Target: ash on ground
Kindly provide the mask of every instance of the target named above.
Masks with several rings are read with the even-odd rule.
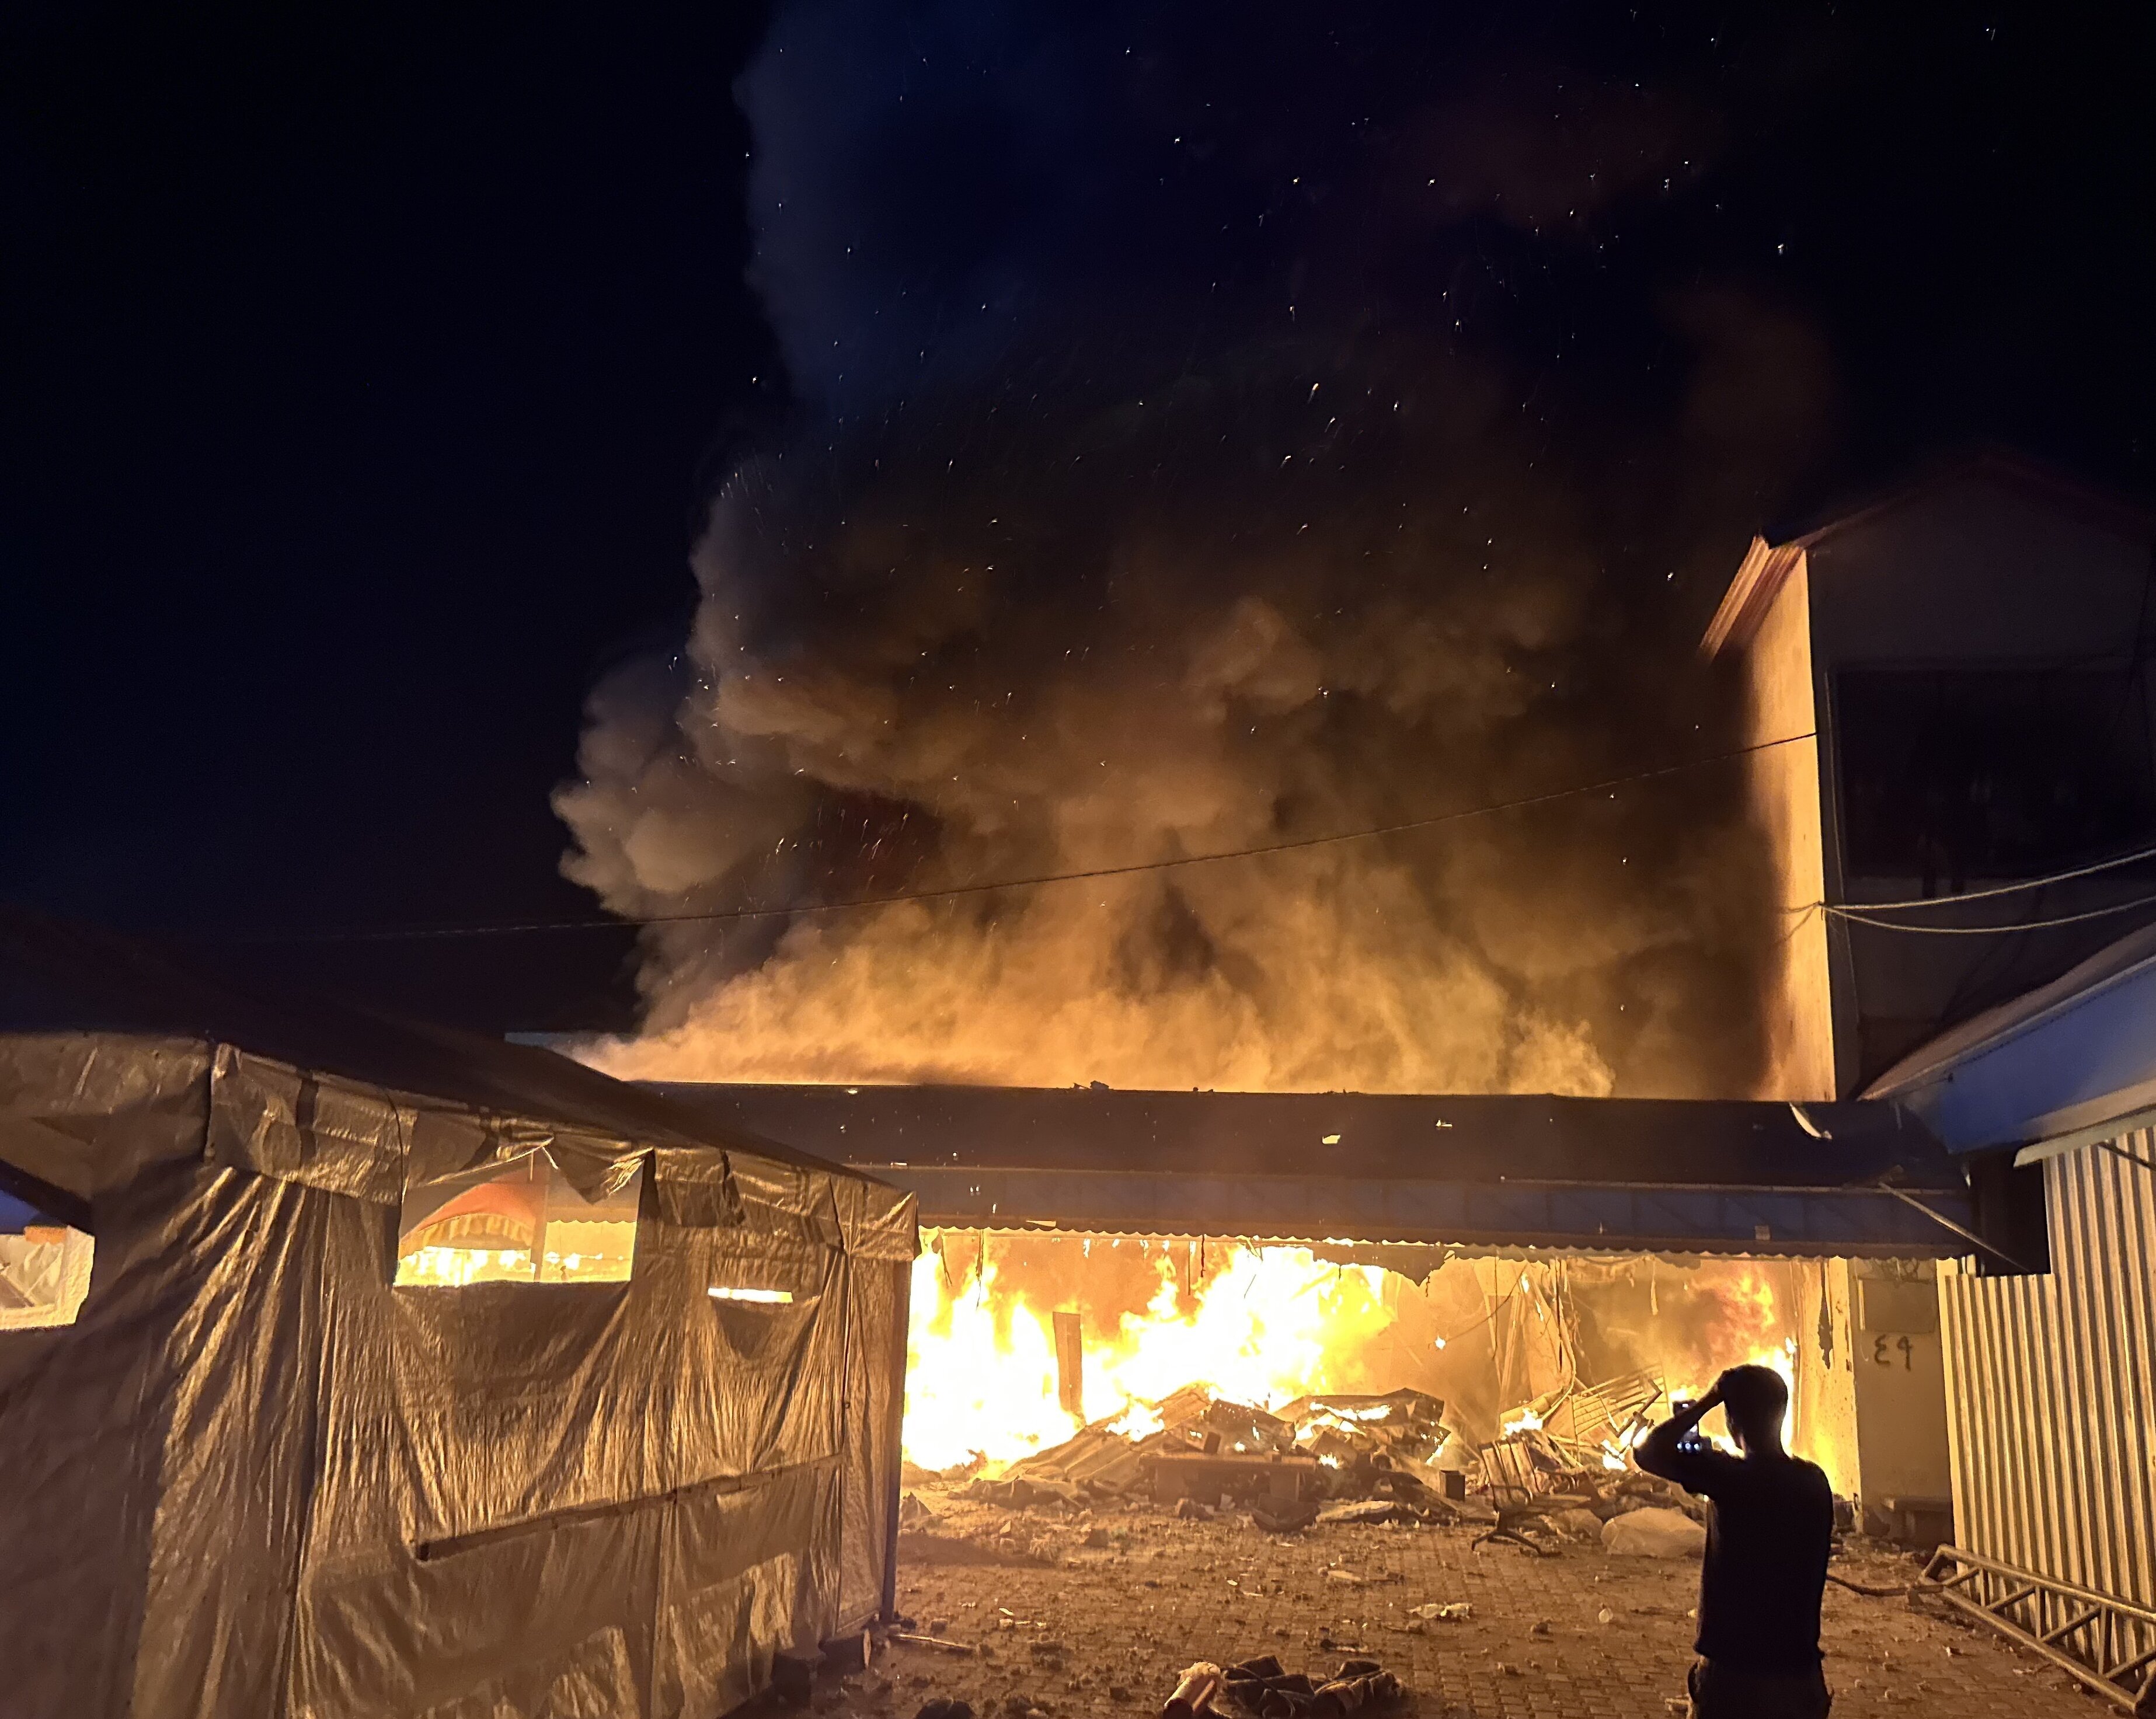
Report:
[[[1697,1551],[1659,1557],[1615,1555],[1585,1528],[1594,1512],[1529,1532],[1537,1549],[1487,1538],[1496,1509],[1471,1496],[1453,1521],[1324,1520],[1296,1532],[1267,1532],[1245,1511],[1194,1514],[1145,1496],[1073,1504],[1045,1491],[1020,1504],[968,1496],[972,1480],[918,1483],[908,1494],[897,1598],[905,1624],[882,1641],[870,1670],[817,1682],[814,1707],[835,1719],[911,1719],[932,1701],[965,1701],[977,1719],[1086,1719],[1159,1715],[1194,1662],[1231,1667],[1268,1655],[1285,1666],[1329,1678],[1350,1660],[1374,1661],[1402,1685],[1402,1699],[1379,1710],[1428,1719],[1568,1719],[1574,1715],[1666,1715],[1690,1661],[1698,1575]],[[1837,1719],[1951,1711],[1959,1719],[2031,1719],[2082,1709],[2065,1675],[1999,1640],[1895,1597],[1871,1598],[1829,1588],[1824,1637]],[[1835,1573],[1866,1588],[1906,1588],[1920,1561],[1853,1538],[1835,1563]]]
[[[1696,1626],[1701,1506],[1621,1459],[1657,1386],[1643,1378],[1580,1393],[1591,1406],[1480,1445],[1457,1439],[1437,1400],[1416,1393],[1301,1399],[1275,1414],[1183,1393],[1134,1427],[1105,1423],[995,1475],[906,1470],[901,1518],[898,1624],[876,1634],[872,1663],[825,1673],[794,1694],[833,1719],[1158,1718],[1180,1693],[1193,1719],[1547,1719],[1678,1712]],[[1909,1596],[1923,1559],[1850,1534],[1839,1542],[1834,1574],[1876,1594],[1829,1586],[1823,1634],[1837,1719],[1939,1711],[1963,1719],[2031,1719],[2080,1709],[2076,1685],[2052,1666]]]

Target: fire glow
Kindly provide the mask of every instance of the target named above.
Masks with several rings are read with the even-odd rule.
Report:
[[[1225,1257],[1185,1307],[1168,1251],[1133,1240],[1123,1244],[1156,1254],[1159,1287],[1142,1312],[1125,1314],[1113,1332],[1084,1334],[1084,1421],[1060,1406],[1057,1361],[1050,1314],[999,1283],[1000,1268],[990,1260],[954,1287],[947,1284],[940,1254],[925,1251],[914,1267],[905,1444],[907,1458],[928,1468],[947,1468],[978,1456],[1000,1465],[1065,1440],[1083,1424],[1117,1418],[1119,1430],[1138,1435],[1159,1424],[1149,1407],[1183,1387],[1199,1384],[1218,1396],[1267,1407],[1335,1385],[1328,1357],[1359,1345],[1391,1323],[1378,1268],[1325,1265],[1304,1249],[1232,1245],[1215,1250]]]
[[[904,1453],[932,1470],[981,1465],[991,1472],[1101,1423],[1135,1439],[1162,1424],[1153,1405],[1188,1388],[1270,1410],[1301,1396],[1415,1388],[1442,1398],[1467,1442],[1546,1428],[1554,1434],[1577,1425],[1589,1461],[1620,1470],[1647,1425],[1667,1414],[1671,1398],[1702,1395],[1721,1368],[1743,1362],[1770,1366],[1791,1385],[1789,1448],[1834,1463],[1804,1446],[1793,1288],[1799,1270],[1786,1262],[1707,1260],[1673,1267],[1645,1262],[1450,1259],[1420,1285],[1374,1265],[1329,1262],[1306,1248],[1150,1238],[1011,1237],[949,1231],[932,1235],[913,1269]],[[1642,1366],[1666,1388],[1646,1419],[1592,1435],[1576,1414],[1579,1387]],[[1059,1362],[1056,1323],[1077,1302],[1086,1306],[1078,1329],[1080,1414],[1067,1405],[1069,1352]]]

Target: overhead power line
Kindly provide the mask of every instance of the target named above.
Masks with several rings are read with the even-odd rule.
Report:
[[[742,922],[835,914],[911,903],[948,900],[1255,859],[1418,831],[1610,790],[1732,761],[1816,737],[1811,731],[1702,757],[1513,799],[1387,824],[1204,854],[840,900],[769,907],[736,907],[666,914],[438,926],[255,934],[244,941],[293,942],[413,941],[647,927],[675,924]]]
[[[1918,935],[1978,936],[2005,935],[2061,926],[2156,906],[2156,895],[2147,895],[2079,912],[2035,920],[1986,926],[1951,926],[1907,922],[1874,917],[1861,909],[1835,904],[1820,904],[1827,912],[1842,919],[1881,930]]]
[[[1867,913],[1933,909],[2027,892],[2156,858],[2156,847],[2148,847],[2067,870],[1956,895],[1905,899],[1901,901],[1841,904],[1845,907]]]

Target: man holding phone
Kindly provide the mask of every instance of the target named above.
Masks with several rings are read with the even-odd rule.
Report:
[[[1693,1719],[1824,1719],[1832,1703],[1823,1675],[1819,1641],[1820,1609],[1833,1532],[1833,1497],[1822,1470],[1784,1451],[1781,1429],[1788,1403],[1788,1387],[1766,1367],[1744,1366],[1725,1370],[1709,1393],[1643,1438],[1634,1452],[1639,1467],[1709,1500],[1694,1666],[1687,1681]],[[1695,1436],[1701,1419],[1722,1406],[1740,1454],[1733,1456],[1706,1445]]]

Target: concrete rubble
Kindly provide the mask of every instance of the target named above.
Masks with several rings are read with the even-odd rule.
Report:
[[[967,1550],[964,1557],[901,1557],[898,1629],[883,1637],[873,1669],[819,1677],[814,1703],[820,1719],[911,1719],[928,1702],[953,1702],[928,1719],[1152,1719],[1194,1663],[1229,1670],[1270,1655],[1289,1673],[1331,1682],[1350,1660],[1373,1660],[1410,1691],[1398,1711],[1420,1719],[1556,1719],[1661,1711],[1662,1696],[1680,1690],[1696,1624],[1697,1559],[1610,1557],[1597,1538],[1553,1537],[1546,1557],[1480,1539],[1476,1523],[1331,1521],[1286,1536],[1265,1532],[1244,1511],[1183,1517],[1145,1494],[1072,1508],[1048,1501],[1019,1508],[966,1500],[963,1481],[926,1483],[916,1496],[937,1521],[926,1532]],[[1902,1596],[1917,1568],[1909,1558],[1851,1537],[1834,1570],[1895,1598],[1828,1590],[1825,1642],[1837,1719],[1877,1719],[1937,1710],[1969,1719],[2035,1719],[2082,1705],[2052,1668],[1955,1620],[1916,1609]],[[1223,1699],[1210,1711],[1248,1719],[1245,1710]]]
[[[1656,1688],[1679,1688],[1691,1642],[1702,1506],[1652,1477],[1584,1456],[1597,1444],[1529,1426],[1490,1448],[1464,1444],[1430,1397],[1305,1399],[1272,1414],[1198,1395],[1158,1405],[1152,1430],[1133,1435],[1101,1424],[999,1473],[909,1471],[901,1515],[901,1626],[886,1637],[892,1674],[852,1680],[840,1706],[875,1719],[1089,1719],[1161,1711],[1193,1670],[1218,1672],[1188,1719],[1335,1719],[1392,1706],[1421,1716],[1660,1711]],[[1900,1600],[1830,1588],[1828,1650],[1838,1719],[1950,1706],[1964,1719],[2011,1719],[2052,1711],[2060,1688],[2043,1666]],[[1835,1568],[1901,1596],[1912,1579],[1907,1559],[1849,1535]],[[1383,1674],[1392,1678],[1315,1709],[1293,1700],[1342,1681]]]

